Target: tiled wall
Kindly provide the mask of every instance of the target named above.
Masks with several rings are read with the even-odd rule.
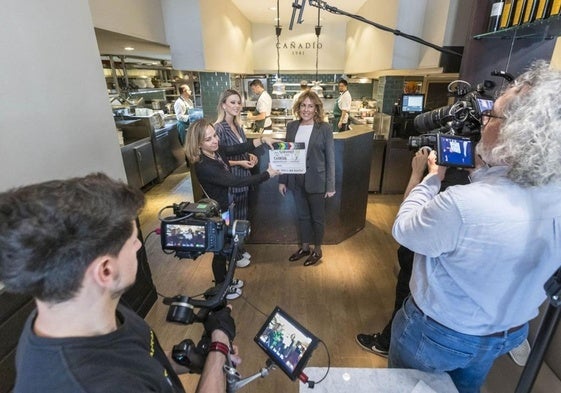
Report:
[[[373,83],[367,83],[361,84],[355,83],[348,83],[348,89],[353,99],[372,98],[373,90]],[[324,87],[324,94],[332,94],[335,98],[338,94],[338,89],[336,85],[342,74],[318,74],[318,79],[323,83],[336,84],[333,86]],[[305,80],[310,83],[316,80],[316,73],[311,74],[292,74],[280,75],[283,83],[292,83],[299,84],[301,80]],[[268,90],[270,94],[272,91],[272,86],[274,82],[274,77],[268,79]],[[299,87],[292,87],[292,90],[299,90]],[[293,95],[294,93],[290,91],[289,95]]]
[[[213,123],[216,119],[217,115],[216,107],[220,96],[223,91],[231,87],[230,75],[229,73],[209,72],[200,72],[199,74],[202,98],[202,105],[205,118]]]
[[[408,81],[414,80],[415,81],[423,81],[423,77],[408,77],[406,78],[402,76],[383,76],[379,78],[377,89],[375,92],[375,99],[377,100],[378,106],[384,114],[392,114],[395,103],[400,100],[403,93],[405,78]]]

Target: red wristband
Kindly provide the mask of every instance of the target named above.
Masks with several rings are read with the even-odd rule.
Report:
[[[209,352],[213,351],[217,351],[220,352],[226,356],[228,356],[230,350],[228,345],[218,341],[214,341],[216,342],[212,342],[209,347]]]

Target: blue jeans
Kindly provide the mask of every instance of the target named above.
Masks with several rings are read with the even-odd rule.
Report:
[[[449,374],[460,393],[478,393],[495,359],[520,345],[528,335],[528,324],[513,332],[500,335],[476,336],[459,333],[442,325],[426,316],[409,297],[396,315],[393,322],[389,355],[389,368],[410,368],[434,373],[445,372]]]

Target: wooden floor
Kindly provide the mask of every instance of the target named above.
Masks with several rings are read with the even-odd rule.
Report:
[[[242,297],[231,302],[237,326],[236,342],[244,362],[237,369],[244,378],[256,372],[265,364],[266,357],[253,341],[255,334],[273,308],[278,305],[326,343],[333,367],[387,367],[387,360],[363,350],[355,343],[356,333],[381,331],[390,316],[393,307],[395,279],[394,269],[397,245],[391,236],[391,226],[403,196],[369,194],[366,227],[343,243],[323,247],[324,256],[321,263],[312,267],[305,267],[299,262],[288,262],[288,256],[297,249],[297,245],[247,245],[253,262],[248,267],[236,270],[235,276],[246,281]],[[162,252],[157,234],[148,234],[159,225],[157,214],[160,209],[173,203],[193,200],[188,171],[180,168],[160,184],[146,192],[147,205],[140,219],[153,278],[158,291],[165,296],[180,294],[193,296],[202,292],[212,284],[211,255],[204,255],[195,261],[178,259]],[[186,337],[197,342],[203,332],[200,323],[187,326],[168,323],[165,319],[168,307],[163,305],[160,298],[146,318],[157,334],[163,347],[167,350]],[[297,393],[299,382],[292,382],[278,369],[265,378],[257,380],[243,388],[243,392]],[[328,359],[324,347],[320,345],[315,351],[309,363],[310,366],[327,367]],[[188,392],[194,391],[198,375],[187,375],[181,377]]]

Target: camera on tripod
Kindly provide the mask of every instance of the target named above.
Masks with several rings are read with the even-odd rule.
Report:
[[[229,226],[229,212],[221,213],[217,202],[211,199],[203,199],[195,203],[185,202],[172,205],[174,216],[160,218],[161,224],[160,233],[162,250],[175,252],[176,257],[194,259],[206,252],[220,252],[227,251],[228,240],[233,237],[237,237],[241,243],[250,234],[250,222],[243,220],[236,220]]]
[[[438,165],[469,168],[475,166],[475,159],[474,144],[480,139],[481,119],[482,113],[492,109],[494,100],[485,94],[488,89],[495,86],[494,82],[488,81],[478,85],[476,90],[471,91],[471,86],[465,81],[455,81],[449,84],[448,89],[458,99],[454,104],[438,108],[421,114],[414,118],[414,127],[422,135],[409,137],[408,146],[410,150],[417,150],[424,146],[436,151]]]

